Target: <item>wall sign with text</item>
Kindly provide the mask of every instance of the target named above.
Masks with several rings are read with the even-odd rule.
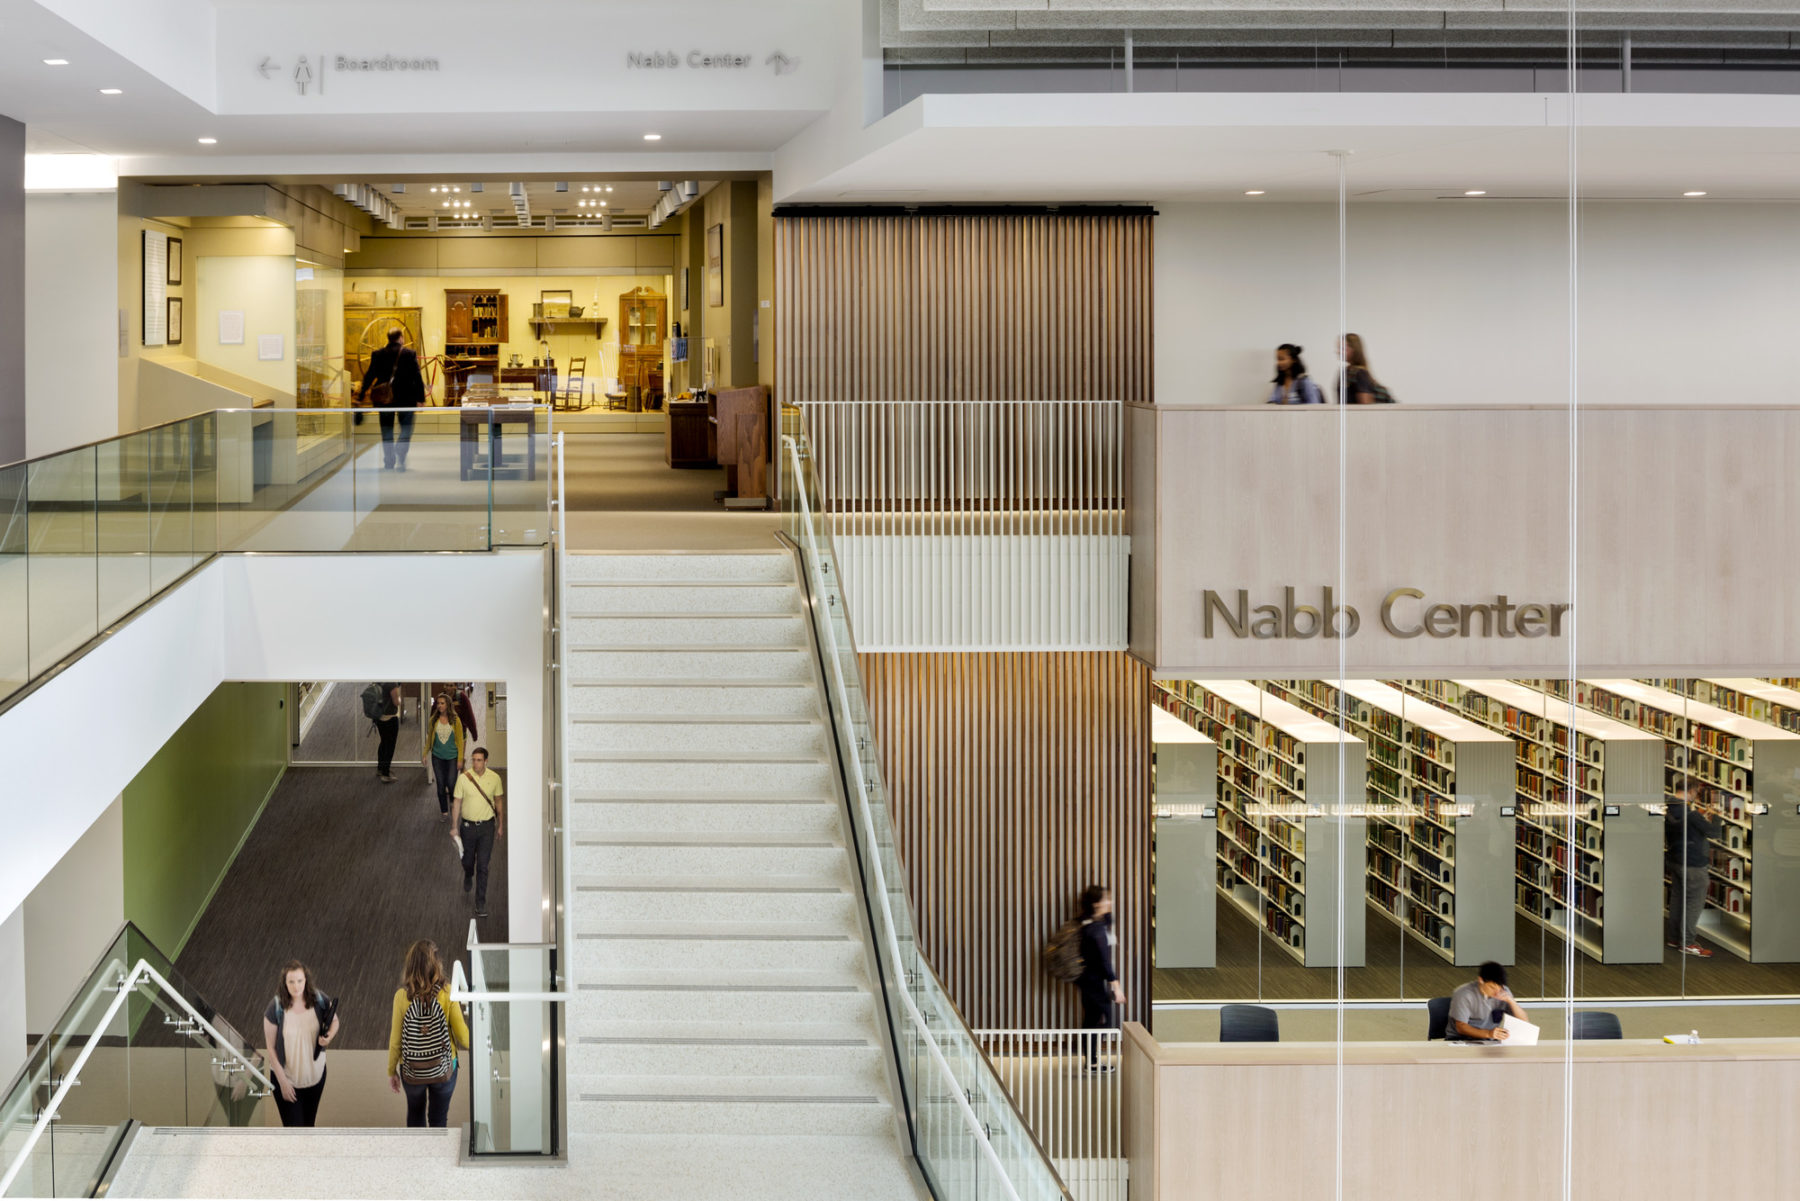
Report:
[[[1436,601],[1417,588],[1403,587],[1388,591],[1376,609],[1380,627],[1393,638],[1524,638],[1561,637],[1572,604],[1546,601],[1514,602],[1505,594],[1471,603]],[[1202,636],[1265,639],[1347,638],[1356,636],[1364,623],[1356,605],[1336,603],[1332,586],[1319,589],[1317,605],[1299,603],[1297,588],[1286,586],[1280,602],[1252,605],[1249,589],[1238,589],[1226,594],[1209,588],[1202,592]]]

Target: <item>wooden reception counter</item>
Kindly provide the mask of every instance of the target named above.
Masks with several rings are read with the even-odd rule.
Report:
[[[1573,1043],[1573,1198],[1586,1201],[1789,1195],[1800,1174],[1800,1039],[1746,1039],[1672,1045],[1657,1041],[1588,1041]],[[1534,1201],[1562,1197],[1566,1042],[1519,1049],[1420,1042],[1343,1045],[1343,1198],[1359,1201]],[[1138,1023],[1125,1024],[1122,1041],[1121,1117],[1132,1201],[1308,1201],[1335,1196],[1338,1046],[1331,1043],[1159,1043]]]

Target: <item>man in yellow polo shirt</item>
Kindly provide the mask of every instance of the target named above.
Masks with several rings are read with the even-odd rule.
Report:
[[[496,840],[504,836],[503,782],[498,774],[487,770],[487,750],[478,746],[470,755],[471,768],[461,773],[454,788],[451,821],[452,830],[462,843],[463,891],[475,890],[476,917],[483,918],[489,916],[486,904],[490,861]]]

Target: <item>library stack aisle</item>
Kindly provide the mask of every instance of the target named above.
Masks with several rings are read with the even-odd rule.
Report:
[[[1363,878],[1365,871],[1365,743],[1357,737],[1341,737],[1337,727],[1243,680],[1169,681],[1158,685],[1161,704],[1214,740],[1218,748],[1218,890],[1227,902],[1242,911],[1291,956],[1306,967],[1339,967],[1338,926],[1342,923],[1342,967],[1364,964]]]

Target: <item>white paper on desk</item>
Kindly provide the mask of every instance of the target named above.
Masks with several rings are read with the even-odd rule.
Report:
[[[1520,1019],[1513,1015],[1509,1014],[1503,1018],[1502,1027],[1508,1031],[1509,1037],[1503,1044],[1511,1046],[1536,1046],[1539,1040],[1540,1027],[1532,1023]]]

